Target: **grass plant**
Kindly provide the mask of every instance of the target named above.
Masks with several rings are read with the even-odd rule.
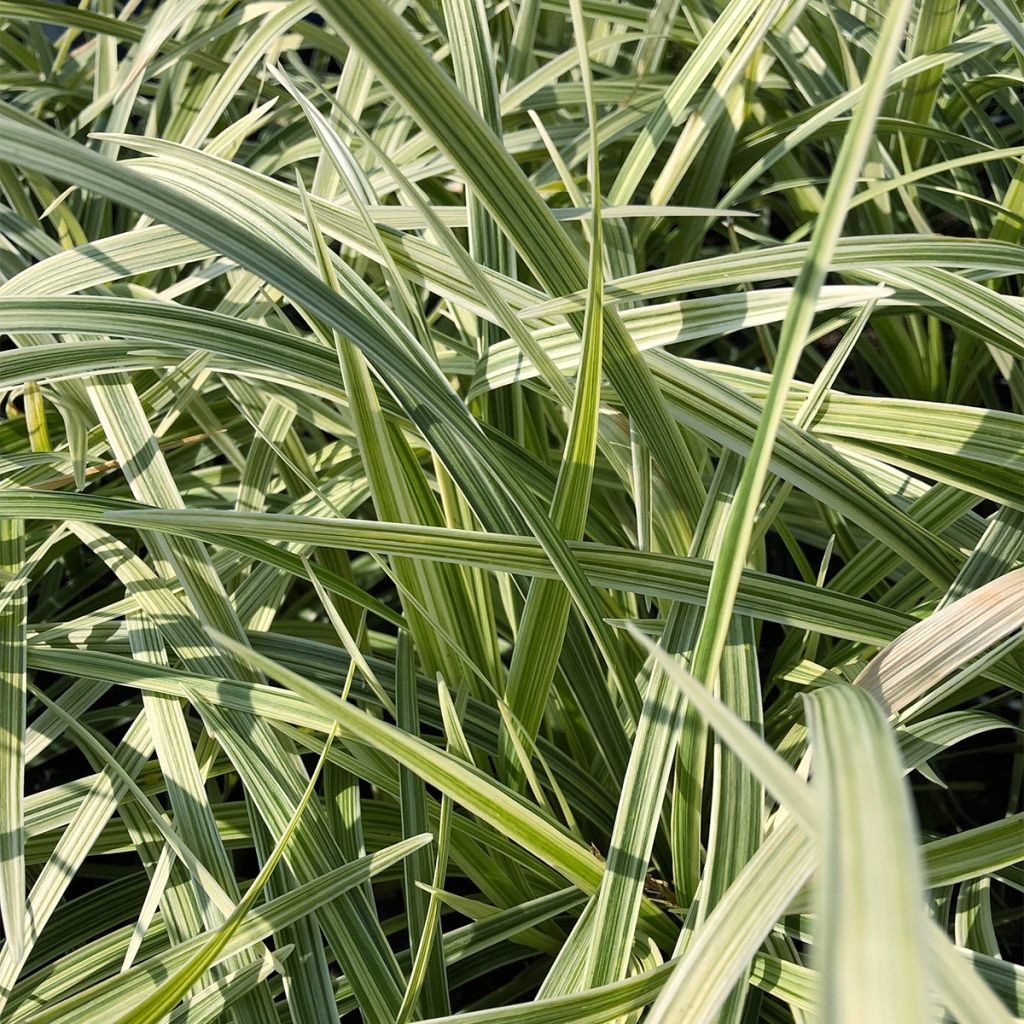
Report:
[[[1020,0],[88,0],[0,0],[0,1019],[6,1024],[398,1024],[425,1020],[466,1024],[997,1024],[1023,1018],[1024,596],[1024,21]]]

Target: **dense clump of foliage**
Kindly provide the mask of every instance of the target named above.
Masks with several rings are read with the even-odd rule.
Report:
[[[1024,624],[1024,28],[1016,0],[85,0],[0,2],[0,1016],[6,1024],[319,1024],[453,1019],[467,1023],[992,1024],[1024,1015],[1021,641]]]

